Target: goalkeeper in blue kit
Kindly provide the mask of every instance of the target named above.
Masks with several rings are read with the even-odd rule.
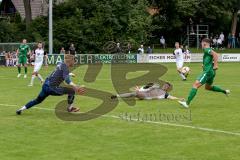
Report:
[[[18,110],[16,112],[17,115],[20,115],[23,111],[32,107],[42,102],[46,98],[50,95],[57,96],[61,96],[67,94],[68,96],[67,101],[68,99],[68,104],[67,111],[70,112],[78,112],[79,108],[74,107],[73,105],[75,94],[76,93],[80,95],[84,94],[85,90],[83,87],[80,87],[75,84],[71,81],[71,73],[69,73],[69,67],[73,67],[74,65],[74,56],[72,55],[66,55],[64,61],[64,63],[59,63],[56,68],[45,81],[42,87],[42,89],[36,99],[30,101],[25,105]],[[61,86],[62,82],[64,82],[68,84],[68,86],[66,87]]]

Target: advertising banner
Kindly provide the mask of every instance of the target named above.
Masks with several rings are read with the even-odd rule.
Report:
[[[156,63],[160,62],[165,63],[172,62],[176,62],[176,59],[174,55],[172,54],[149,54],[148,57],[148,62],[151,63]],[[184,61],[186,62],[190,62],[191,60],[191,54],[186,55],[184,57]]]
[[[79,54],[75,56],[75,63],[78,64],[89,64],[104,63],[108,64],[113,63],[172,63],[176,62],[176,57],[172,54]],[[219,62],[240,62],[240,54],[225,53],[223,54],[219,54]],[[196,53],[192,54],[189,54],[184,56],[184,61],[187,62],[202,62],[203,57],[203,53]],[[53,55],[48,55],[48,64],[56,64],[59,62],[63,62],[64,60],[64,55],[56,54],[51,54]],[[0,65],[5,65],[5,56],[0,56]]]
[[[240,54],[222,54],[222,62],[240,62]]]
[[[131,54],[79,54],[75,56],[75,63],[78,64],[88,64],[105,63],[137,63],[137,55]],[[55,55],[48,55],[48,64],[56,64],[59,62],[65,61],[64,60],[64,55],[59,55],[53,54]]]

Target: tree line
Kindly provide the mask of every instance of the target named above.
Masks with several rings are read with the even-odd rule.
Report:
[[[230,0],[226,1],[218,0],[100,0],[68,0],[53,7],[53,16],[54,52],[58,52],[61,47],[68,47],[70,43],[74,43],[78,51],[84,53],[96,53],[103,52],[103,45],[109,41],[113,41],[123,43],[129,42],[136,49],[141,43],[146,45],[159,43],[159,37],[163,34],[166,39],[167,43],[171,44],[175,41],[183,41],[186,37],[186,28],[189,23],[190,17],[195,24],[209,24],[210,32],[216,34],[221,32],[228,33],[235,33],[239,32],[237,25],[239,21],[238,13],[240,9],[240,0]],[[30,41],[45,41],[47,48],[48,36],[48,17],[39,17],[33,20],[31,18],[30,0],[26,0],[25,5],[26,20],[21,20],[20,16],[15,16],[10,23],[3,20],[0,23],[0,42],[14,42],[19,41],[23,38],[27,38]]]

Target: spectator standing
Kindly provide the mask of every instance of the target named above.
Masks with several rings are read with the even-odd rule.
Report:
[[[228,48],[231,48],[232,38],[231,34],[229,32],[228,39]]]
[[[240,47],[240,33],[239,33],[237,38],[236,39],[237,45],[239,49]]]
[[[148,54],[152,54],[152,52],[153,52],[151,47],[149,45],[146,52]]]
[[[6,52],[5,55],[5,61],[6,63],[5,64],[7,68],[10,64],[10,52]]]
[[[232,38],[231,47],[234,48],[236,47],[236,39],[235,34],[232,34]]]
[[[139,55],[140,54],[144,54],[144,46],[142,44],[138,50]]]
[[[220,36],[217,40],[217,48],[221,48],[222,50],[222,38]]]
[[[16,66],[17,64],[17,56],[15,51],[12,52],[13,66]]]
[[[161,36],[160,40],[160,44],[165,50],[166,44],[165,40],[163,36]]]
[[[9,66],[13,66],[13,57],[11,52],[9,52]]]
[[[72,43],[69,48],[69,54],[74,55],[76,54],[76,50],[73,43]]]
[[[193,22],[192,18],[189,19],[190,31],[191,29],[190,34],[195,34],[194,31],[194,27],[193,29],[194,25],[194,20]]]
[[[120,43],[117,43],[116,52],[117,53],[122,53],[121,46],[120,48]]]
[[[129,42],[127,46],[128,50],[129,55],[131,52],[132,47],[130,43]]]
[[[220,36],[222,43],[223,44],[224,44],[225,38],[224,34],[222,33],[224,32],[221,32]]]
[[[211,35],[209,38],[211,42],[211,46],[213,46],[213,37]]]
[[[213,48],[217,47],[217,37],[214,37],[212,41],[213,41]]]
[[[60,54],[65,54],[66,52],[63,46],[60,51]]]

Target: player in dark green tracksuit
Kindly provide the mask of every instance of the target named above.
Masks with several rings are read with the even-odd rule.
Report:
[[[217,53],[210,48],[210,43],[212,42],[208,39],[206,38],[202,40],[202,46],[204,54],[203,59],[203,72],[197,79],[193,85],[193,87],[190,92],[188,98],[186,102],[184,101],[179,101],[180,104],[187,108],[195,96],[197,92],[197,89],[201,87],[203,85],[205,85],[205,89],[208,90],[216,92],[221,92],[227,95],[228,94],[230,93],[230,90],[224,90],[216,86],[214,86],[212,85],[214,81],[215,75],[218,68],[218,57]]]
[[[22,43],[19,47],[17,51],[18,57],[18,77],[17,75],[18,79],[21,75],[21,63],[25,68],[25,73],[24,78],[28,77],[27,76],[27,55],[31,52],[30,47],[25,43],[27,43],[26,39],[23,39]]]

